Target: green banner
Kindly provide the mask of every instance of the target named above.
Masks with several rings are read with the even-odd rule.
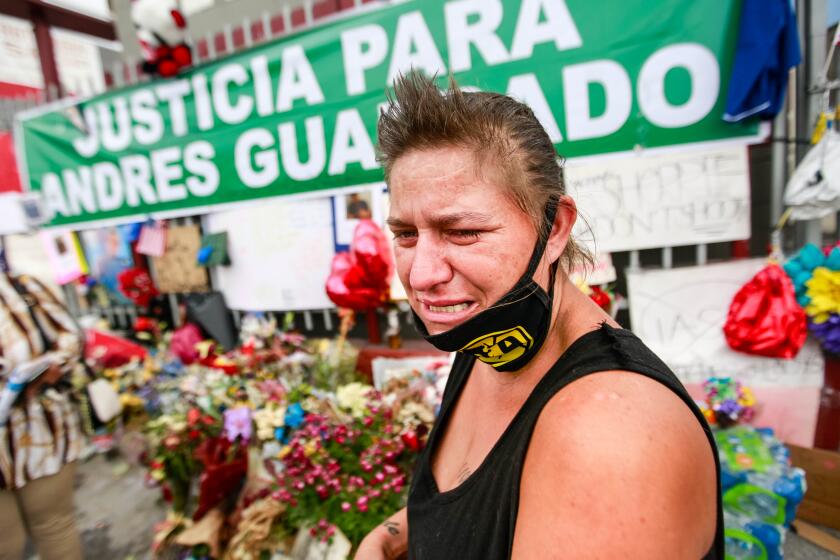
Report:
[[[451,73],[461,85],[508,93],[530,104],[548,131],[560,155],[571,158],[650,147],[756,137],[757,124],[728,124],[721,119],[737,35],[740,0],[661,0],[654,9],[644,0],[613,1],[609,8],[590,0],[414,0],[362,11],[194,68],[173,79],[142,83],[22,118],[17,132],[21,159],[31,190],[42,192],[54,226],[147,216],[276,196],[380,182],[383,174],[375,159],[376,121],[387,87],[397,73],[413,68],[446,78]]]

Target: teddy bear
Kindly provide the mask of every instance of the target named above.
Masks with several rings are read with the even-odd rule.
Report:
[[[131,17],[136,29],[144,61],[142,67],[144,73],[166,77],[173,76],[192,64],[192,55],[190,47],[186,42],[186,30],[187,24],[178,0],[132,0],[131,5]]]

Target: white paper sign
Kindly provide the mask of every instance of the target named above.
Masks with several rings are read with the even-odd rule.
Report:
[[[228,267],[214,267],[214,283],[224,294],[229,308],[246,311],[283,310],[309,310],[335,307],[324,291],[334,252],[330,198],[300,201],[268,200],[236,210],[207,215],[205,232],[227,232],[232,265]]]
[[[22,201],[21,193],[10,192],[0,194],[0,235],[25,233],[31,229],[26,215]]]
[[[768,358],[737,352],[729,348],[724,337],[723,328],[731,301],[739,289],[767,264],[765,259],[749,259],[711,265],[664,270],[627,272],[631,328],[661,359],[667,363],[684,383],[699,383],[712,376],[731,376],[750,386],[818,387],[822,384],[824,364],[821,352],[816,344],[810,341],[804,346],[796,358],[789,360]]]
[[[35,88],[43,88],[43,78],[41,74],[36,41],[32,24],[28,21],[6,16],[0,16],[0,57],[5,63],[0,65],[0,81]]]
[[[750,237],[750,199],[747,147],[739,146],[673,154],[626,156],[579,163],[568,161],[564,173],[568,191],[576,201],[580,216],[574,233],[585,243],[592,245],[592,235],[597,252],[612,252],[746,239]]]
[[[104,76],[99,53],[95,42],[81,34],[55,28],[49,30],[52,35],[59,77],[64,92],[76,94],[92,94],[104,88]],[[35,37],[32,25],[29,21],[0,15],[0,59],[8,63],[0,64],[0,81],[38,89],[43,89],[43,80]]]

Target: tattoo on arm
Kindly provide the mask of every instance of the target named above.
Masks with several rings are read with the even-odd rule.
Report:
[[[390,521],[386,521],[383,525],[388,531],[390,535],[394,536],[399,534],[399,524],[395,522]]]
[[[458,474],[457,483],[460,484],[464,482],[471,474],[471,472],[466,463],[461,467],[461,468]]]

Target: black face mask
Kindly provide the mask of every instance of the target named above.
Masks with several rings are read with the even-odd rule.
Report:
[[[549,329],[551,316],[554,284],[557,262],[551,265],[548,293],[534,281],[533,276],[544,251],[556,212],[557,202],[551,198],[546,209],[546,221],[548,232],[537,241],[526,271],[510,291],[492,306],[446,332],[430,335],[418,315],[414,312],[415,324],[425,339],[438,349],[449,352],[456,351],[473,355],[479,360],[492,366],[498,371],[508,372],[521,369],[534,357],[543,344]]]

